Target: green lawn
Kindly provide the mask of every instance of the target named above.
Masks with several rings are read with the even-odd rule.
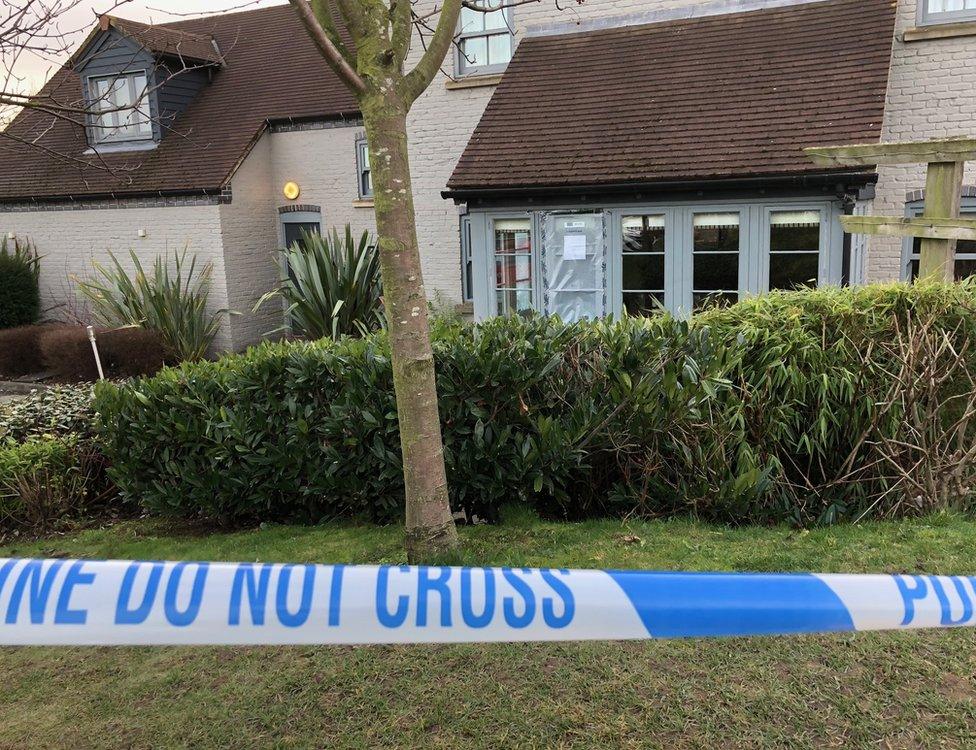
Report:
[[[0,649],[0,748],[91,747],[547,748],[551,747],[744,748],[963,748],[976,746],[976,632],[954,631],[770,639],[588,644],[415,647],[249,648]],[[976,573],[976,522],[940,517],[921,521],[799,532],[782,529],[729,529],[684,523],[619,523],[557,524],[514,518],[502,526],[462,529],[466,563],[706,570]],[[399,529],[334,525],[315,528],[276,527],[229,534],[205,534],[143,521],[0,547],[0,555],[57,555],[130,558],[345,562],[403,562]]]

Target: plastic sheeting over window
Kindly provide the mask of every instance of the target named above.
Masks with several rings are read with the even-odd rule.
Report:
[[[542,218],[543,244],[542,260],[544,284],[544,312],[557,315],[564,321],[571,322],[586,318],[598,318],[607,314],[607,269],[604,218],[602,213],[543,213]]]

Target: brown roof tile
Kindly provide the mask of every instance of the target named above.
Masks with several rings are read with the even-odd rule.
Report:
[[[173,28],[145,24],[118,18],[103,16],[100,25],[102,29],[112,26],[125,36],[153,53],[194,61],[217,63],[222,61],[211,35],[197,34]]]
[[[181,44],[192,40],[195,55],[203,52],[194,43],[211,37],[216,40],[226,63],[174,124],[154,151],[89,156],[84,128],[35,111],[23,111],[10,126],[9,133],[18,139],[38,139],[39,148],[23,146],[0,135],[0,201],[53,198],[66,196],[119,195],[220,190],[269,120],[324,118],[358,114],[358,105],[350,92],[326,65],[289,5],[283,5],[168,24],[154,29],[152,45],[168,46],[180,35]],[[69,69],[60,70],[43,90],[60,103],[81,101],[80,78]]]
[[[807,145],[878,141],[881,131],[896,8],[895,0],[823,0],[794,6],[556,36],[530,37],[522,41],[448,183],[451,189],[578,186],[716,179],[821,172],[800,151]]]

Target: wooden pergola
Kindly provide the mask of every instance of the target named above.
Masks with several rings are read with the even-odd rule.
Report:
[[[955,248],[958,240],[976,240],[976,219],[960,218],[961,197],[965,163],[976,159],[976,138],[954,138],[944,140],[921,142],[866,144],[806,148],[805,153],[817,164],[823,166],[862,166],[928,164],[923,216],[917,217],[843,216],[840,221],[847,233],[921,238],[920,280],[953,280]]]

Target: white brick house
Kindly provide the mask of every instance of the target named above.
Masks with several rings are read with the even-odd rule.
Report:
[[[901,279],[909,272],[910,248],[898,240],[843,238],[836,217],[845,210],[863,210],[894,215],[913,210],[925,182],[922,170],[886,167],[845,176],[815,174],[786,152],[847,136],[862,140],[904,140],[971,134],[976,104],[976,1],[955,0],[863,0],[868,12],[851,15],[851,0],[590,0],[560,11],[544,0],[463,28],[467,55],[457,53],[410,113],[409,136],[420,245],[428,293],[458,304],[472,299],[477,317],[526,306],[566,315],[614,313],[654,296],[676,311],[688,309],[704,294],[745,294],[769,288],[774,241],[799,242],[793,282],[810,267],[820,284]],[[375,227],[364,171],[362,128],[353,100],[319,59],[286,5],[148,28],[118,20],[101,24],[48,89],[83,98],[98,79],[180,68],[151,101],[153,130],[143,124],[127,147],[126,128],[77,128],[54,131],[51,149],[72,154],[72,163],[0,148],[0,233],[31,237],[43,256],[42,292],[51,317],[74,305],[71,276],[88,274],[91,260],[135,250],[144,259],[185,246],[214,265],[213,305],[246,312],[278,279],[270,254],[300,225]],[[618,113],[639,108],[658,95],[677,110],[689,90],[704,87],[704,101],[722,99],[720,88],[707,89],[720,71],[701,69],[663,81],[651,80],[651,51],[644,66],[613,33],[688,50],[696,44],[747,48],[744,29],[764,29],[763,22],[794,31],[776,42],[809,55],[809,68],[792,64],[786,51],[754,44],[758,57],[771,63],[741,71],[740,86],[808,86],[810,129],[790,143],[760,144],[742,163],[770,161],[768,172],[730,166],[728,134],[701,132],[703,168],[672,174],[664,166],[682,162],[680,138],[662,136],[668,112],[653,113],[625,131]],[[622,61],[613,77],[652,86],[638,103],[608,96],[605,109],[587,121],[587,138],[575,142],[571,127],[546,135],[564,150],[525,158],[498,134],[518,131],[519,101],[527,117],[548,91],[558,86],[567,101],[578,101],[571,83],[550,72],[539,78],[519,59],[573,46]],[[236,316],[223,330],[220,346],[240,350],[280,323],[267,307],[261,315]],[[580,270],[597,272],[592,301],[557,303],[561,283],[579,284]],[[860,101],[836,99],[845,86],[838,69],[875,71],[866,82],[851,81],[850,92],[868,87]],[[594,146],[619,138],[645,153],[615,162]],[[583,253],[602,267],[568,266],[574,233],[584,234]],[[718,261],[734,247],[737,287],[726,289]],[[561,159],[571,173],[605,160],[608,168],[596,179],[556,174]],[[852,43],[817,62],[814,53],[845,32]],[[706,283],[693,277],[698,261],[714,262]],[[44,125],[25,116],[12,126],[28,132]],[[517,184],[523,165],[535,163],[538,175]],[[508,52],[532,39],[510,68]],[[294,200],[282,194],[286,182],[301,187]],[[745,124],[760,116],[736,108],[736,117]],[[506,184],[487,168],[495,169],[515,174]],[[664,167],[647,166],[655,149]],[[698,231],[717,233],[697,246]],[[626,188],[609,178],[628,173]],[[816,92],[831,80],[830,99]],[[833,12],[846,28],[829,28]],[[571,76],[586,80],[586,70],[578,67]],[[438,3],[422,0],[417,12]]]

